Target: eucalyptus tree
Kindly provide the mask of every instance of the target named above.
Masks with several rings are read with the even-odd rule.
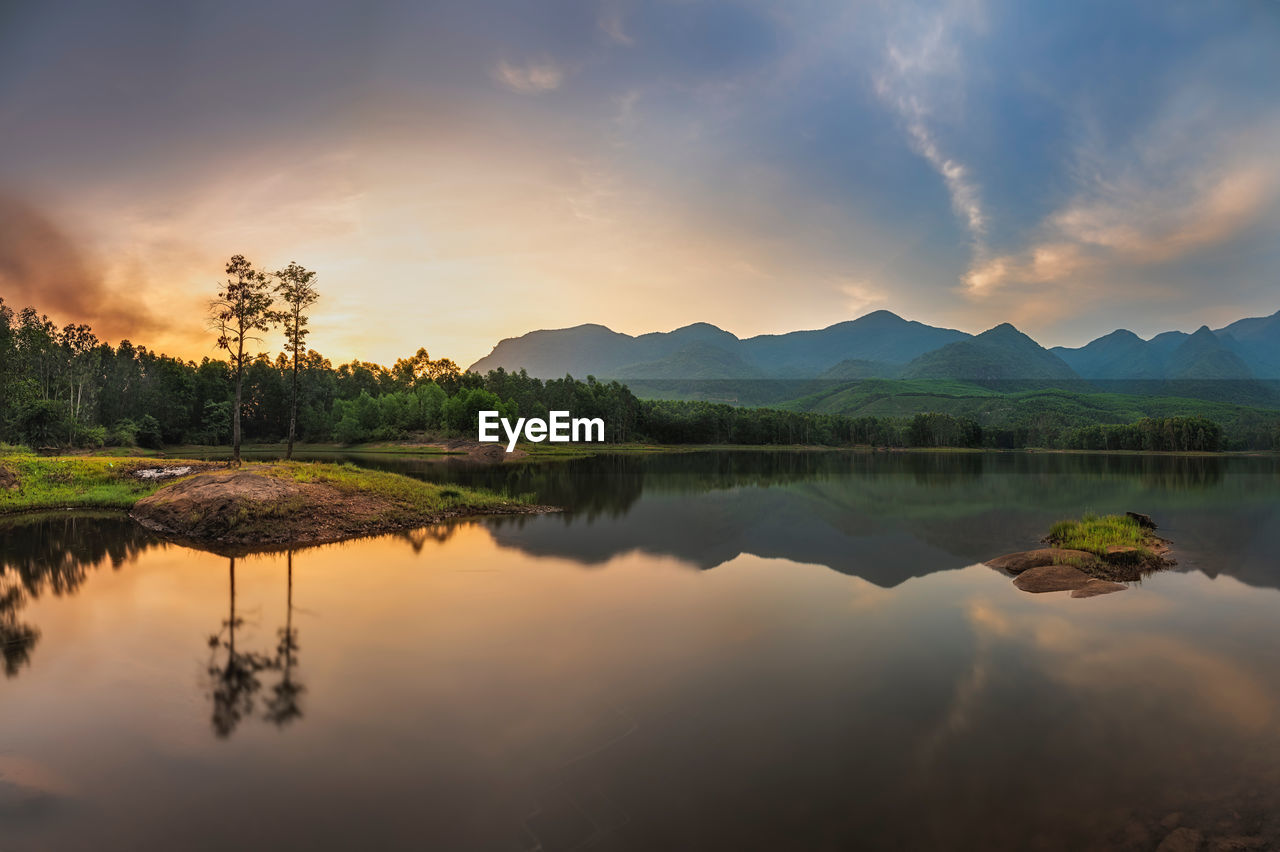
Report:
[[[220,286],[215,299],[210,302],[210,326],[218,335],[217,346],[227,352],[234,380],[235,395],[232,416],[233,464],[238,467],[241,463],[241,413],[244,370],[252,359],[246,351],[246,342],[259,339],[254,332],[266,332],[277,318],[272,306],[267,274],[257,269],[242,255],[237,254],[232,257],[224,269],[228,277]]]
[[[13,403],[17,389],[16,385],[22,378],[18,363],[18,354],[16,336],[13,326],[14,314],[11,308],[4,303],[4,299],[0,296],[0,441],[6,440],[9,415],[14,409]]]
[[[75,432],[80,426],[87,408],[92,408],[97,387],[100,382],[99,369],[102,358],[100,342],[89,326],[84,324],[67,324],[62,330],[58,338],[66,360],[65,375],[69,416],[70,443],[74,442]]]
[[[291,356],[291,382],[290,405],[286,458],[291,459],[295,441],[297,419],[299,362],[306,349],[305,337],[309,334],[307,309],[318,300],[319,295],[314,286],[317,273],[291,261],[287,267],[274,273],[275,283],[274,290],[288,307],[275,313],[275,317],[282,325],[286,340],[285,349]]]
[[[461,371],[453,359],[445,358],[432,360],[425,348],[420,347],[414,355],[407,358],[398,359],[390,371],[395,381],[406,389],[411,389],[423,382],[439,382],[460,376]]]

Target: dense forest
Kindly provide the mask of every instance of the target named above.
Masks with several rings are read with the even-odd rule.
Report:
[[[606,441],[711,444],[1009,448],[1032,447],[1108,450],[1201,451],[1280,448],[1280,422],[1236,436],[1204,417],[1160,417],[1124,424],[1084,424],[1035,412],[1024,423],[984,425],[977,418],[925,412],[899,417],[869,417],[734,406],[721,403],[638,399],[624,384],[568,377],[546,381],[498,369],[483,375],[461,372],[450,359],[432,360],[423,349],[389,367],[357,360],[335,366],[318,352],[302,348],[297,354],[297,438],[302,441],[344,443],[476,435],[477,411],[492,408],[505,417],[545,417],[550,410],[567,410],[579,417],[602,417],[607,425]],[[197,363],[159,354],[125,340],[113,348],[82,324],[59,327],[34,309],[12,310],[0,300],[0,441],[40,448],[122,446],[158,447],[175,444],[225,445],[231,441],[235,386],[231,363],[208,357]],[[263,354],[245,358],[241,396],[243,435],[250,442],[277,442],[287,439],[294,379],[292,353],[282,352],[273,358]]]

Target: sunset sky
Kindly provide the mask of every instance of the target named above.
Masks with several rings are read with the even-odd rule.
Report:
[[[875,309],[975,332],[1007,319],[1048,345],[1077,345],[1122,325],[1144,334],[1273,313],[1280,308],[1280,2],[937,2],[476,2],[14,2],[0,4],[0,294],[11,307],[33,304],[61,321],[86,321],[113,343],[123,337],[190,358],[216,354],[201,317],[228,256],[238,252],[273,270],[295,260],[320,272],[312,345],[331,358],[391,361],[420,347],[468,365],[506,336],[594,321],[632,334],[709,321],[741,336],[827,326]]]

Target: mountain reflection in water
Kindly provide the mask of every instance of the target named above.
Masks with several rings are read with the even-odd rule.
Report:
[[[118,514],[52,514],[0,522],[0,623],[5,643],[5,726],[0,731],[0,822],[5,850],[175,848],[640,849],[913,848],[988,849],[1153,848],[1177,826],[1262,849],[1280,842],[1280,581],[1273,555],[1280,544],[1280,486],[1275,459],[769,453],[689,453],[481,467],[382,456],[358,460],[444,481],[487,486],[566,506],[565,514],[489,519],[234,560],[163,543]],[[1147,510],[1174,541],[1180,565],[1122,593],[1089,600],[1021,593],[978,560],[1034,543],[1054,519],[1084,511]]]
[[[885,587],[1037,545],[1054,521],[1087,511],[1120,512],[1136,509],[1156,516],[1164,534],[1174,539],[1181,569],[1227,574],[1254,585],[1280,587],[1280,565],[1274,556],[1280,543],[1280,461],[1274,457],[1249,458],[1009,453],[866,453],[746,451],[612,456],[539,464],[481,465],[367,455],[350,458],[435,481],[489,488],[514,495],[527,494],[570,511],[550,519],[504,518],[491,521],[498,542],[537,555],[561,556],[594,566],[630,550],[672,556],[702,569],[714,568],[744,553],[823,565]]]

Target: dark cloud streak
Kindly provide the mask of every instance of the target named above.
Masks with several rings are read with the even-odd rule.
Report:
[[[111,339],[140,336],[158,331],[164,326],[139,298],[108,289],[101,275],[71,237],[34,206],[16,198],[0,193],[0,295],[14,308],[30,306],[64,320],[91,324],[98,335]]]

